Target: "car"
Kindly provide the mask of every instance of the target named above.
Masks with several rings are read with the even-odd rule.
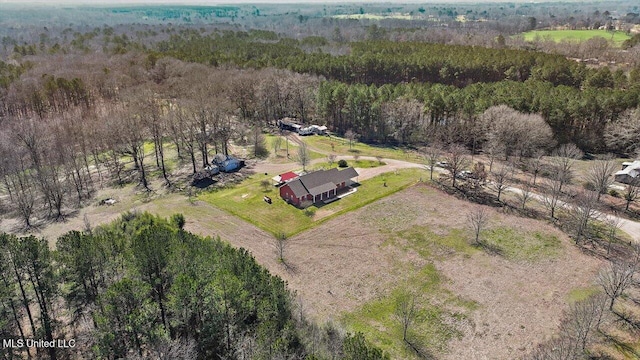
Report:
[[[447,169],[448,168],[450,167],[449,163],[445,161],[440,161],[436,163],[436,166]]]
[[[459,172],[458,173],[456,176],[457,178],[462,179],[467,179],[471,178],[473,174],[471,171],[464,170]]]

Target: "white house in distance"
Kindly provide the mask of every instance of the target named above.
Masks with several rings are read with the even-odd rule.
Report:
[[[632,162],[623,162],[622,166],[623,166],[622,170],[615,173],[615,181],[626,184],[630,184],[635,181],[640,181],[640,159]]]

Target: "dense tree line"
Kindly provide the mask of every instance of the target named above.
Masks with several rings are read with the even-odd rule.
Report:
[[[18,79],[20,76],[29,65],[28,63],[24,66],[19,66],[14,65],[1,61],[0,62],[0,88],[8,88],[9,84]]]
[[[293,316],[294,307],[291,296],[282,280],[271,275],[244,249],[236,249],[217,239],[199,237],[183,230],[184,218],[179,214],[167,220],[145,214],[128,213],[114,223],[84,232],[72,231],[57,239],[56,250],[52,251],[46,241],[33,236],[21,237],[5,234],[0,235],[0,279],[3,283],[0,294],[0,333],[4,339],[77,339],[77,349],[1,348],[2,357],[46,355],[50,359],[71,357],[109,359],[145,357],[155,358],[164,352],[179,358],[212,359],[312,358],[379,359],[385,356],[365,341],[360,334],[344,336],[327,327],[328,334],[334,332],[332,350],[327,336],[311,340],[306,335],[314,325]],[[314,347],[304,346],[312,340]]]
[[[322,52],[305,52],[300,49],[297,41],[275,37],[266,32],[237,33],[229,32],[208,36],[186,32],[172,36],[172,41],[159,43],[159,52],[187,60],[213,64],[228,63],[251,67],[286,67],[298,72],[317,74],[337,82],[322,83],[319,89],[318,102],[318,114],[340,134],[352,128],[366,141],[411,143],[412,129],[421,128],[415,120],[389,119],[389,104],[405,94],[423,104],[422,110],[431,123],[455,122],[461,119],[472,124],[475,117],[491,106],[505,104],[521,112],[541,114],[554,131],[558,143],[573,141],[586,151],[606,151],[602,136],[606,123],[616,120],[626,110],[638,107],[640,71],[636,69],[627,74],[620,70],[612,71],[607,68],[589,69],[583,65],[560,56],[530,51],[404,42],[373,41],[349,43],[349,55],[333,55]],[[402,135],[391,137],[401,129]]]
[[[523,83],[514,81],[503,81],[495,83],[478,83],[462,88],[437,84],[386,84],[381,86],[357,84],[351,85],[335,81],[322,83],[318,90],[317,111],[336,132],[343,133],[350,129],[359,134],[362,140],[378,142],[397,142],[416,144],[432,141],[438,136],[448,137],[447,142],[455,141],[473,147],[473,142],[477,141],[478,123],[477,118],[491,106],[506,105],[522,113],[539,114],[550,125],[557,142],[562,143],[572,141],[588,151],[604,151],[606,147],[603,136],[606,125],[624,115],[626,111],[637,107],[640,102],[640,90],[637,86],[627,90],[600,89],[590,88],[582,90],[567,86],[554,86],[548,82],[529,80]],[[398,98],[415,99],[420,107],[420,117],[411,117],[410,112],[402,111],[403,120],[399,121],[382,110]],[[399,129],[403,132],[402,136],[394,135]]]
[[[155,48],[160,53],[188,61],[200,62],[214,65],[227,63],[252,67],[285,67],[297,72],[310,73],[349,83],[384,84],[407,82],[422,82],[437,83],[461,87],[478,82],[497,82],[505,80],[524,81],[530,79],[549,82],[557,86],[562,85],[578,87],[584,84],[597,87],[626,87],[626,83],[617,85],[612,82],[586,82],[598,74],[598,70],[589,70],[583,65],[560,56],[525,50],[497,49],[473,46],[449,45],[407,41],[395,42],[380,40],[349,43],[349,55],[333,55],[320,51],[304,52],[300,41],[279,37],[264,31],[239,32],[225,31],[218,34],[203,35],[195,31],[183,31],[171,36],[170,40],[160,42]]]

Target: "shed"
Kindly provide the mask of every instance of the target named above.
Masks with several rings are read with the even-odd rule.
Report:
[[[285,183],[295,179],[300,176],[296,173],[291,171],[276,176],[271,179],[274,180],[276,186],[279,186]]]
[[[213,161],[215,162],[220,171],[225,172],[231,172],[235,171],[239,169],[244,165],[244,161],[235,158],[231,156],[226,155],[216,154]]]

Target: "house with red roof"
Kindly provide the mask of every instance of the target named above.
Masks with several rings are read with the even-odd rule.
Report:
[[[298,177],[285,183],[280,188],[280,196],[286,201],[299,207],[304,207],[311,204],[321,202],[328,202],[333,200],[341,193],[347,190],[353,183],[353,179],[359,177],[357,172],[354,168],[350,167],[343,170],[332,168],[328,170],[319,170]]]

